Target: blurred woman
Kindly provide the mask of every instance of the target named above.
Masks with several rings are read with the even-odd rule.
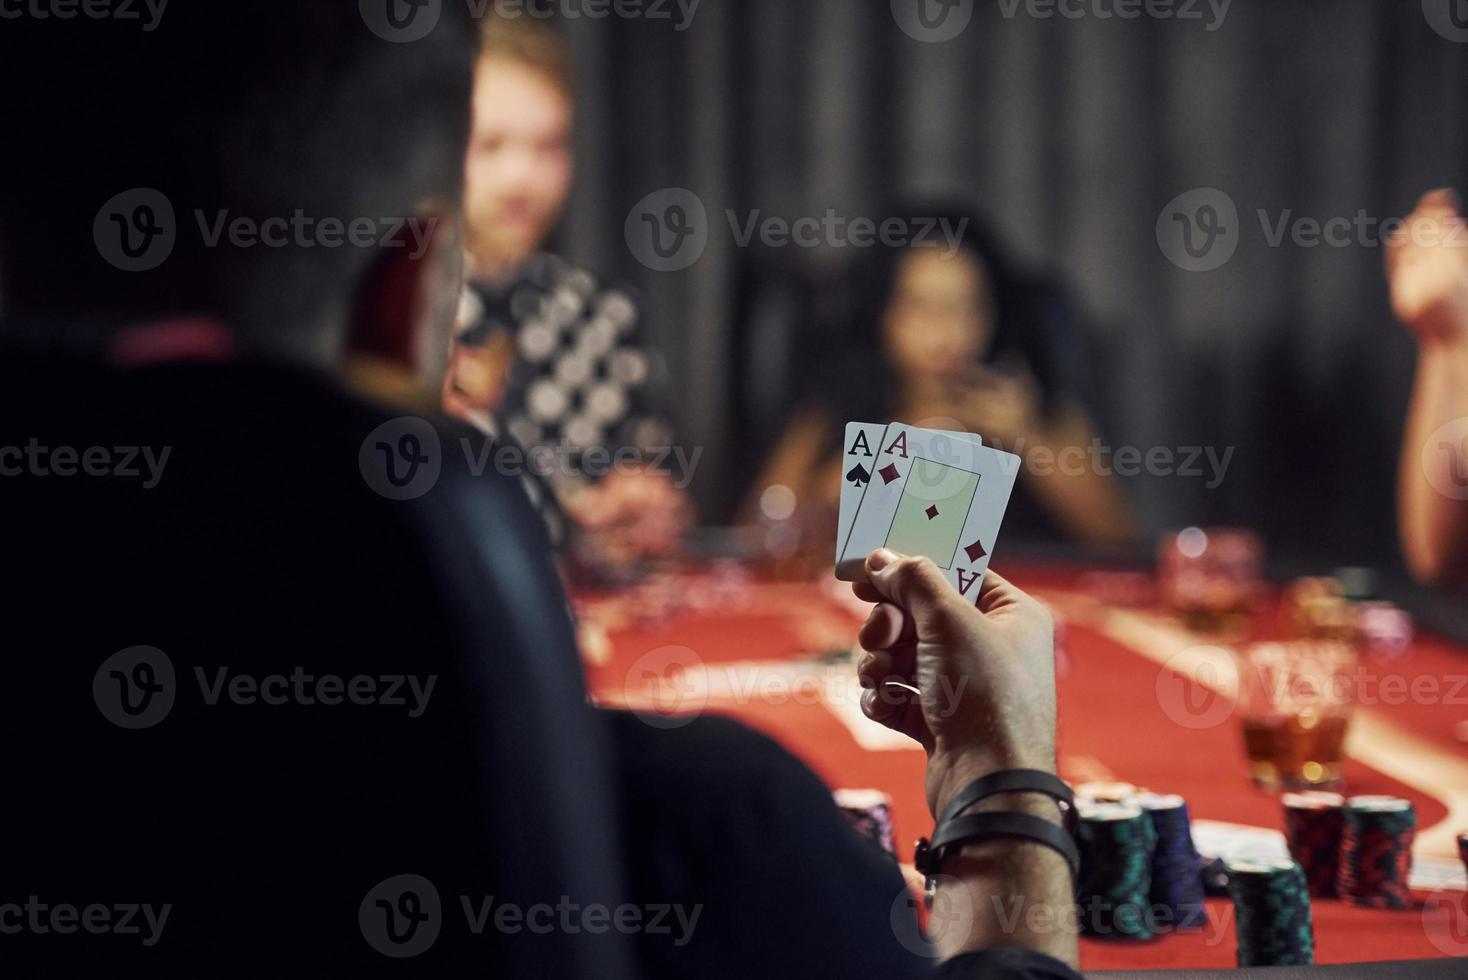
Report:
[[[815,538],[834,528],[841,484],[842,429],[847,421],[898,422],[977,433],[987,445],[1025,457],[1005,521],[1006,536],[1070,540],[1087,545],[1117,545],[1131,540],[1134,524],[1117,488],[1088,453],[1095,435],[1091,422],[1069,387],[1067,353],[1036,289],[1019,280],[974,217],[915,210],[959,233],[960,246],[955,250],[946,243],[872,248],[855,278],[858,298],[851,353],[798,409],[752,491],[751,510],[768,488],[784,486],[794,493],[800,524]]]

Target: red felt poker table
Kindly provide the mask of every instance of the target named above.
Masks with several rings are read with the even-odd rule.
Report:
[[[833,582],[724,582],[695,574],[663,581],[655,591],[577,597],[590,690],[600,703],[668,714],[709,711],[734,717],[774,737],[834,788],[878,789],[891,797],[901,861],[910,862],[912,841],[932,828],[922,791],[923,753],[860,716],[854,667],[838,653],[849,648],[867,607],[849,598],[849,587]],[[1250,782],[1239,725],[1228,692],[1214,685],[1206,659],[1223,641],[1196,633],[1154,606],[1098,600],[1095,574],[1084,567],[1034,564],[996,568],[1050,605],[1063,627],[1058,663],[1060,771],[1070,781],[1116,780],[1186,797],[1194,820],[1278,831],[1282,824],[1278,799]],[[1348,793],[1400,795],[1412,801],[1419,815],[1415,859],[1451,869],[1456,858],[1454,832],[1468,830],[1468,746],[1462,741],[1468,713],[1468,648],[1419,632],[1407,658],[1373,666],[1376,684],[1355,711],[1347,739],[1345,774]],[[1467,908],[1460,878],[1414,890],[1414,908],[1399,912],[1359,908],[1322,898],[1312,904],[1317,965],[1468,956]],[[1082,965],[1085,970],[1226,968],[1236,965],[1230,901],[1211,897],[1205,927],[1140,943],[1082,938]],[[1268,602],[1248,628],[1251,637],[1269,637],[1276,612]]]

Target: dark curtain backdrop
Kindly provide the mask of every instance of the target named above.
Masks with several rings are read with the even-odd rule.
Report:
[[[1401,215],[1428,186],[1464,183],[1468,162],[1468,47],[1435,33],[1418,0],[1234,0],[1217,31],[1198,20],[1040,19],[977,0],[968,29],[947,43],[920,43],[899,30],[887,0],[703,0],[686,32],[665,20],[568,20],[581,74],[578,187],[562,236],[571,256],[644,292],[652,335],[664,349],[681,441],[705,447],[695,487],[707,519],[726,518],[745,489],[766,438],[770,405],[785,405],[811,383],[811,357],[790,360],[766,344],[743,296],[764,272],[826,277],[851,257],[835,249],[786,249],[754,258],[734,243],[722,214],[879,216],[882,202],[901,194],[955,194],[985,213],[1024,262],[1063,284],[1072,299],[1086,356],[1089,404],[1109,445],[1234,448],[1226,481],[1210,492],[1199,479],[1142,476],[1125,482],[1147,532],[1198,522],[1244,523],[1266,529],[1274,546],[1336,557],[1395,559],[1392,484],[1415,348],[1390,318],[1379,247],[1270,247],[1256,212],[1316,218]],[[647,194],[669,186],[692,189],[708,207],[712,234],[701,260],[681,272],[653,272],[638,263],[623,237],[628,210]],[[1239,208],[1241,242],[1231,262],[1214,272],[1188,273],[1167,261],[1154,230],[1164,204],[1200,186],[1224,190]]]

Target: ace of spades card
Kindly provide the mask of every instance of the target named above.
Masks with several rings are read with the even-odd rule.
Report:
[[[843,444],[842,474],[836,542],[836,558],[839,562],[851,524],[851,520],[870,481],[872,468],[886,425],[878,423],[849,422],[846,426]]]
[[[976,586],[987,567],[1019,467],[1019,457],[955,438],[949,434],[892,423],[883,431],[880,450],[872,462],[871,479],[859,502],[837,564],[837,578],[851,580],[870,551],[884,546],[902,554],[926,556],[935,562],[958,592],[971,600],[977,598]]]

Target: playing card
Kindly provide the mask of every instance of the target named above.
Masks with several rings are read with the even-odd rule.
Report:
[[[885,425],[876,423],[847,422],[843,444],[842,479],[836,540],[836,557],[839,561],[858,504],[870,480],[873,462],[880,447]]]
[[[883,546],[904,554],[925,556],[935,561],[962,596],[977,598],[975,587],[986,570],[1019,467],[1020,458],[942,433],[893,423],[885,429],[868,486],[861,499],[837,566],[837,578],[851,580],[869,552]]]
[[[887,427],[877,423],[849,422],[846,427],[843,445],[842,480],[836,540],[836,561],[840,562],[857,508],[872,477],[873,463],[882,444],[882,437]],[[937,451],[946,453],[956,441],[973,446],[982,446],[981,438],[974,434],[935,430],[920,430],[930,433],[930,440]]]

